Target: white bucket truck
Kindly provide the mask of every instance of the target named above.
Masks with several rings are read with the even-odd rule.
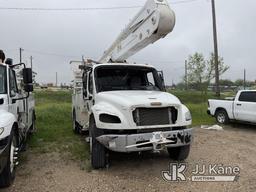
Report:
[[[7,59],[5,63],[4,62],[5,58],[4,54],[0,49],[0,187],[6,187],[10,186],[15,177],[15,167],[18,163],[18,154],[22,147],[29,133],[34,131],[35,127],[35,105],[33,96],[29,93],[33,91],[32,76],[32,72],[31,68],[26,68],[24,63],[16,64],[12,64],[12,59]],[[17,82],[16,75],[17,77],[16,68],[24,67],[20,73],[23,77],[21,82]],[[18,90],[19,84],[24,90]]]
[[[73,113],[73,128],[75,132],[84,131],[89,130],[91,154],[91,161],[92,167],[96,169],[106,167],[108,160],[108,151],[122,152],[159,151],[167,149],[171,158],[178,160],[183,160],[187,158],[189,154],[192,137],[192,129],[188,127],[192,124],[192,120],[190,112],[186,106],[182,104],[178,98],[171,94],[166,92],[162,73],[156,70],[153,66],[146,64],[141,64],[127,63],[126,59],[139,51],[145,47],[164,37],[173,30],[175,23],[175,17],[174,13],[170,8],[166,0],[148,0],[146,4],[124,30],[113,44],[97,62],[90,60],[82,61],[79,68],[75,72],[74,90],[72,111]]]

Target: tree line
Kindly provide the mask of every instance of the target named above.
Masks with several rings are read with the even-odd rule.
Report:
[[[197,52],[192,55],[189,55],[188,59],[187,60],[187,75],[184,76],[183,80],[184,81],[177,84],[176,87],[180,89],[185,89],[187,88],[192,89],[199,90],[203,92],[208,90],[209,86],[215,87],[214,86],[215,84],[213,80],[215,79],[215,57],[214,52],[210,54],[209,58],[205,58],[203,54]],[[239,79],[235,81],[232,81],[228,79],[221,79],[220,82],[220,86],[226,86],[230,87],[234,86],[239,87],[244,86],[244,81],[243,79]],[[230,67],[224,63],[224,58],[220,56],[218,59],[219,69],[219,73],[220,77],[222,75],[229,70]],[[246,87],[250,87],[255,85],[255,82],[247,81],[246,82]]]

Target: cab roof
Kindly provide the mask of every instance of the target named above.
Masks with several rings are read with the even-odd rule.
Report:
[[[139,67],[144,67],[151,68],[155,68],[154,66],[147,64],[139,64],[135,63],[137,64],[131,63],[102,63],[104,64],[99,64],[93,65],[93,69],[94,69],[101,66],[124,66]]]

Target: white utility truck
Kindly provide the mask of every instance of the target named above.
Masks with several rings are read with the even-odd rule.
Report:
[[[208,102],[208,109],[207,113],[210,115],[215,117],[217,122],[223,124],[227,124],[231,120],[246,122],[251,123],[256,123],[256,90],[242,90],[244,91],[239,91],[234,98],[226,98],[229,100],[216,100],[210,99]]]
[[[15,176],[15,167],[18,163],[18,154],[22,147],[27,137],[28,133],[33,132],[35,127],[35,120],[34,97],[29,93],[33,91],[32,76],[32,72],[31,68],[26,68],[23,63],[13,65],[11,59],[7,59],[5,63],[0,62],[0,187],[6,187],[10,186]],[[16,77],[21,74],[23,77],[22,82],[17,82]],[[16,68],[19,68],[24,67],[20,74],[16,73]],[[25,89],[23,90],[18,90],[19,85]]]
[[[162,73],[156,70],[153,66],[146,64],[127,63],[126,59],[139,51],[145,47],[164,37],[173,30],[175,23],[175,17],[174,13],[170,8],[166,0],[148,0],[142,9],[122,32],[115,42],[104,54],[98,62],[92,60],[82,61],[79,67],[75,72],[76,76],[74,83],[73,106],[73,128],[75,132],[84,131],[89,130],[91,155],[91,163],[93,168],[104,168],[108,164],[109,150],[117,152],[131,152],[152,151],[157,152],[167,149],[171,158],[178,160],[182,160],[187,158],[189,154],[192,137],[192,130],[190,127],[192,121],[190,112],[187,107],[182,104],[178,98],[166,92]]]

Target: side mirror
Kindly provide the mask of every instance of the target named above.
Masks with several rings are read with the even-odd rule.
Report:
[[[163,71],[158,71],[158,74],[161,81],[162,87],[166,90],[165,84]]]
[[[25,85],[28,84],[32,84],[33,83],[32,70],[31,68],[24,68],[23,71],[23,81]]]
[[[7,58],[5,62],[7,65],[13,65],[13,59],[9,58]]]
[[[24,87],[24,91],[30,93],[28,92],[33,92],[33,84],[25,84]]]
[[[12,90],[11,89],[10,95],[11,97],[15,97],[16,96],[16,92]]]

